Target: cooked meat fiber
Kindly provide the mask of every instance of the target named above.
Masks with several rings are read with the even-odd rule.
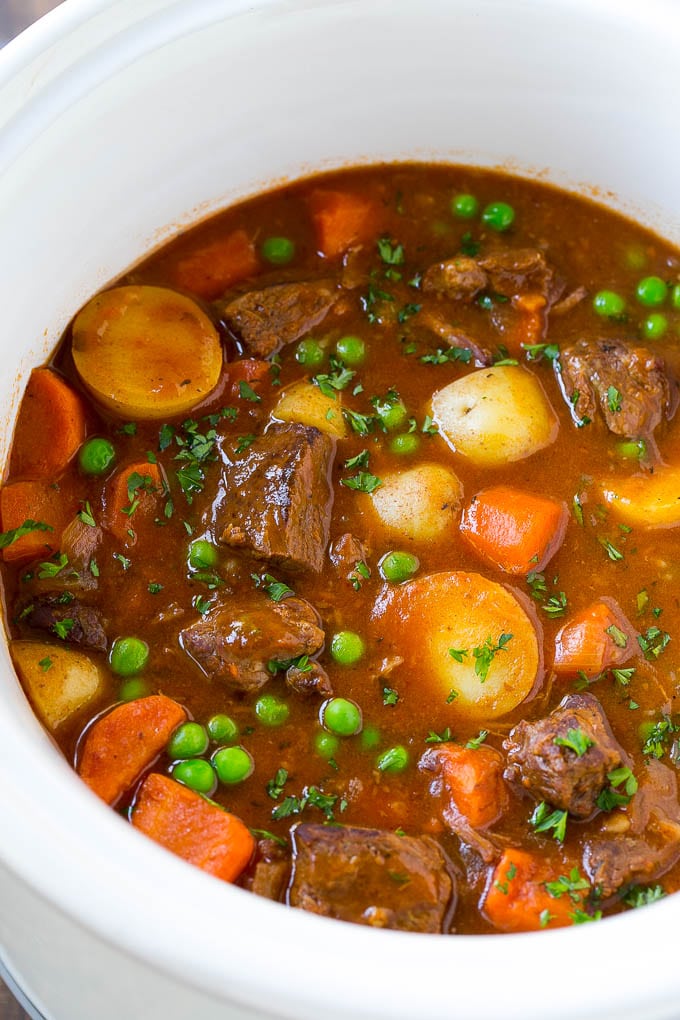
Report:
[[[17,607],[18,618],[29,627],[56,635],[67,644],[73,644],[94,650],[107,651],[107,640],[100,613],[95,608],[84,605],[70,592],[63,591],[37,595]]]
[[[634,438],[643,437],[649,439],[664,416],[670,420],[676,409],[678,398],[677,382],[673,378],[661,356],[643,347],[618,340],[594,339],[584,338],[561,350],[559,361],[555,365],[560,388],[574,420],[578,425],[594,420],[599,409],[610,431],[617,435]]]
[[[218,498],[213,508],[215,530],[221,542],[233,548],[243,550],[272,564],[292,568],[305,568],[318,572],[322,569],[329,537],[330,517],[333,496],[329,478],[335,447],[332,439],[315,428],[296,423],[273,425],[252,443],[243,456],[225,465]]]
[[[329,677],[324,668],[317,662],[309,662],[303,667],[292,665],[286,671],[285,682],[289,689],[300,695],[307,697],[314,695],[324,698],[332,697],[333,693],[333,688]]]
[[[370,829],[302,824],[293,831],[293,871],[288,897],[290,905],[323,915],[375,927],[433,933],[446,932],[455,904],[456,892],[450,864],[436,841],[429,837],[399,836],[391,832]]]
[[[568,695],[550,715],[533,723],[523,721],[513,728],[503,746],[507,753],[507,765],[504,775],[507,780],[535,797],[569,813],[576,818],[588,818],[597,810],[597,797],[608,784],[607,774],[627,762],[627,757],[614,737],[599,701],[590,694]],[[561,742],[571,740],[570,731],[578,731],[587,747],[582,753]]]
[[[256,691],[272,678],[266,664],[272,660],[283,661],[316,653],[323,646],[324,636],[317,613],[310,604],[302,599],[290,597],[276,604],[263,594],[254,591],[248,603],[241,599],[224,600],[195,623],[181,632],[180,639],[184,649],[211,679],[222,680],[237,690]]]
[[[557,279],[542,250],[527,248],[493,253],[473,258],[465,255],[460,255],[430,267],[423,277],[423,290],[436,292],[455,300],[471,300],[484,289],[512,300],[530,292],[540,295],[548,306],[558,299],[563,289],[563,283]]]
[[[322,322],[338,298],[339,293],[333,281],[319,280],[310,282],[285,283],[250,292],[224,302],[215,303],[218,313],[234,333],[241,338],[245,352],[248,356],[264,359],[278,351],[281,347],[298,339]]]

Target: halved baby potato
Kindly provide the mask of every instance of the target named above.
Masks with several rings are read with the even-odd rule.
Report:
[[[619,518],[627,524],[652,528],[668,528],[680,525],[680,466],[660,466],[655,468],[654,474],[634,475],[619,479],[609,479],[602,484],[602,495],[605,502]]]
[[[405,471],[382,475],[382,485],[371,494],[373,507],[382,524],[396,534],[415,542],[440,539],[451,530],[463,496],[462,484],[454,472],[437,464],[423,463]]]
[[[476,573],[460,572],[442,572],[425,576],[384,592],[373,617],[376,629],[389,647],[404,658],[404,672],[418,687],[420,702],[430,698],[436,707],[450,710],[452,718],[489,719],[501,717],[514,709],[533,692],[542,665],[536,626],[518,600],[508,589]]]
[[[328,396],[315,384],[302,380],[285,388],[272,412],[274,418],[281,421],[295,422],[314,427],[337,439],[345,438],[348,434],[343,415],[340,394],[336,397]]]
[[[207,397],[217,384],[222,368],[222,348],[217,330],[209,318],[195,302],[186,296],[162,287],[137,285],[117,287],[97,295],[89,301],[76,317],[72,331],[72,350],[75,366],[85,386],[104,407],[121,417],[144,419],[166,418],[185,413]]]
[[[75,713],[94,700],[102,692],[103,678],[100,667],[84,653],[69,647],[41,641],[15,640],[10,643],[10,653],[16,669],[38,715],[49,730],[54,731]]]
[[[432,416],[443,438],[452,449],[480,466],[494,466],[523,459],[553,443],[558,429],[558,420],[539,382],[533,374],[520,366],[497,366],[478,370],[454,381],[435,394],[432,399]]]

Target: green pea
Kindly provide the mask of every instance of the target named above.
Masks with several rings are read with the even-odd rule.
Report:
[[[627,249],[625,255],[626,264],[633,270],[642,270],[647,263],[647,255],[643,247],[636,245]]]
[[[420,437],[414,433],[407,433],[395,436],[389,441],[389,447],[392,453],[401,456],[407,456],[416,452],[420,445]]]
[[[593,308],[598,315],[608,318],[621,316],[624,313],[626,305],[623,297],[617,293],[609,290],[601,290],[594,295],[593,302]]]
[[[450,208],[453,215],[462,219],[471,219],[475,217],[479,208],[479,203],[475,196],[465,193],[461,193],[454,196],[450,203]]]
[[[375,399],[374,404],[375,412],[381,424],[386,430],[391,431],[399,428],[404,425],[408,418],[408,412],[403,402],[397,397],[395,398],[390,397],[383,399]]]
[[[122,684],[119,690],[119,700],[123,702],[133,701],[148,695],[150,691],[148,684],[140,678],[133,677]]]
[[[365,358],[366,349],[364,341],[359,336],[348,335],[338,340],[336,344],[336,351],[346,365],[353,367],[361,365]]]
[[[320,731],[315,735],[314,742],[314,746],[317,753],[323,758],[327,760],[333,757],[337,752],[341,743],[334,734],[324,731]]]
[[[225,714],[216,714],[209,719],[207,723],[207,730],[211,740],[215,742],[223,743],[227,743],[231,742],[239,736],[239,727],[232,718]]]
[[[641,331],[644,338],[652,340],[661,338],[667,330],[668,326],[668,320],[664,314],[657,312],[649,315],[643,322],[641,326]]]
[[[674,309],[680,309],[680,283],[673,285],[671,293],[671,302]]]
[[[644,457],[647,452],[647,447],[644,440],[641,439],[637,440],[628,440],[617,443],[616,449],[620,456],[625,459],[634,460],[638,460]]]
[[[378,747],[381,741],[381,736],[380,731],[375,725],[367,725],[362,731],[360,739],[362,748],[365,750],[373,750]]]
[[[328,700],[322,707],[320,713],[322,725],[331,732],[339,736],[351,736],[360,732],[362,725],[362,711],[356,703],[348,699],[337,697]]]
[[[376,767],[379,771],[386,772],[401,772],[407,767],[409,758],[407,750],[401,745],[396,745],[381,753],[376,760]]]
[[[336,662],[341,665],[352,665],[357,663],[363,656],[365,652],[365,645],[361,636],[354,632],[350,631],[340,631],[333,635],[331,642],[330,649],[331,655]]]
[[[325,356],[325,352],[317,341],[311,338],[307,338],[299,342],[296,348],[295,355],[296,360],[301,364],[313,368],[318,367],[323,363]]]
[[[171,735],[166,748],[168,756],[172,759],[190,759],[203,755],[208,748],[209,740],[208,734],[205,728],[197,722],[189,721],[180,725]]]
[[[408,552],[400,551],[391,551],[384,555],[379,562],[379,567],[381,574],[386,581],[394,583],[401,583],[411,578],[418,570],[420,563],[418,557]]]
[[[216,566],[219,559],[219,554],[217,548],[209,541],[202,539],[198,539],[190,544],[188,561],[191,568],[198,570],[207,570]]]
[[[80,448],[78,458],[80,469],[86,474],[101,475],[107,472],[113,465],[116,455],[114,446],[109,440],[99,437],[95,437],[86,441]]]
[[[215,772],[212,765],[204,759],[197,758],[180,761],[173,766],[171,772],[173,778],[196,792],[209,796],[214,792],[217,782]]]
[[[211,758],[219,780],[226,785],[234,785],[242,782],[250,776],[254,769],[254,761],[251,754],[244,747],[240,746],[224,747],[217,750]]]
[[[295,254],[295,245],[293,241],[286,237],[274,236],[264,240],[261,246],[261,253],[264,259],[273,264],[278,265],[284,265],[290,263]]]
[[[652,307],[662,305],[666,298],[668,293],[668,288],[664,280],[657,276],[648,276],[639,281],[636,290],[636,295],[639,302],[646,306]]]
[[[287,721],[289,714],[289,708],[287,704],[272,694],[266,694],[259,697],[255,704],[255,712],[259,720],[265,725],[275,727],[282,725]]]
[[[515,218],[515,212],[512,206],[504,202],[497,201],[489,204],[484,209],[481,217],[484,224],[490,228],[498,232],[503,232],[509,229]]]
[[[123,677],[130,677],[142,672],[147,663],[149,655],[149,649],[146,642],[136,637],[122,637],[114,640],[109,655],[109,665],[114,673]]]

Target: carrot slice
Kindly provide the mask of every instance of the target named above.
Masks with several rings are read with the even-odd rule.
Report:
[[[329,259],[343,254],[353,243],[369,241],[378,228],[378,208],[370,198],[351,193],[318,189],[310,194],[309,203],[317,240],[318,252]]]
[[[503,761],[500,754],[493,748],[484,746],[474,749],[451,743],[446,743],[429,749],[421,759],[421,767],[434,770],[439,774],[443,786],[452,802],[453,810],[465,816],[472,827],[479,828],[490,825],[498,819],[508,806],[508,794],[502,777]]]
[[[637,649],[636,632],[614,600],[604,597],[569,619],[556,635],[555,644],[555,655],[553,667],[556,673],[568,676],[584,673],[588,676],[595,676],[605,670],[621,664],[632,657]]]
[[[134,543],[135,539],[130,534],[141,519],[151,515],[158,516],[160,505],[160,499],[165,490],[159,465],[145,461],[132,463],[118,470],[108,482],[104,494],[104,511],[102,517],[102,525],[118,539],[128,544]]]
[[[163,775],[152,773],[144,781],[139,791],[131,819],[134,826],[161,845],[190,863],[227,882],[233,882],[241,873],[252,857],[256,841],[241,820],[210,802],[198,794]]]
[[[46,368],[39,368],[32,371],[19,411],[11,457],[10,477],[40,478],[53,479],[61,473],[85,439],[87,430],[85,406],[77,393],[56,373]]]
[[[0,514],[3,534],[12,531],[31,521],[49,526],[51,530],[37,529],[29,531],[1,550],[5,562],[27,561],[41,556],[47,558],[59,549],[62,533],[77,511],[77,504],[72,498],[48,482],[40,480],[27,480],[8,483],[0,491]]]
[[[215,299],[230,287],[255,274],[259,268],[259,261],[252,241],[244,230],[237,230],[224,237],[219,238],[179,259],[172,273],[173,283],[179,288],[190,292],[208,301]]]
[[[164,748],[171,734],[186,718],[186,713],[179,704],[163,695],[153,695],[118,706],[95,722],[87,733],[77,770],[81,777],[100,798],[113,805],[133,784]]]
[[[261,396],[264,386],[271,382],[272,377],[271,372],[272,367],[270,363],[262,360],[254,359],[242,359],[229,364],[226,369],[229,391],[229,399],[236,402],[249,399],[248,391],[242,392],[241,382],[246,383],[256,395]]]
[[[582,901],[580,896],[575,903],[567,892],[558,897],[550,895],[544,883],[558,879],[550,864],[524,851],[509,848],[503,854],[498,864],[492,873],[481,904],[482,911],[493,926],[504,932],[532,931],[547,927],[551,928],[567,926],[573,923],[573,916]]]
[[[485,561],[509,573],[525,574],[533,570],[540,571],[558,550],[564,539],[569,516],[566,504],[504,485],[499,485],[482,491],[475,496],[470,505],[463,512],[460,528],[462,536]]]

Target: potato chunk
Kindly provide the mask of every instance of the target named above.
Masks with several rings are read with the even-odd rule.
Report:
[[[602,497],[621,520],[630,525],[642,526],[648,528],[668,528],[680,525],[680,466],[657,466],[653,474],[635,475],[624,478],[607,480],[602,486]]]
[[[347,430],[343,416],[341,399],[339,393],[336,398],[325,395],[317,385],[303,380],[286,387],[272,412],[272,417],[280,421],[295,422],[314,427],[330,436],[341,439],[347,437]]]
[[[17,640],[10,643],[10,653],[18,674],[39,717],[50,730],[54,731],[72,715],[95,699],[101,692],[103,679],[99,666],[84,653],[55,643],[23,640]]]
[[[404,658],[404,673],[417,688],[418,702],[423,705],[429,698],[439,718],[445,704],[452,719],[498,718],[508,713],[528,697],[534,689],[542,665],[536,626],[520,603],[508,589],[476,573],[460,572],[442,572],[425,576],[384,592],[374,613],[377,634],[386,641],[384,646]]]
[[[558,420],[539,382],[530,372],[519,366],[500,366],[481,369],[454,381],[435,394],[432,400],[432,416],[443,438],[451,448],[480,466],[492,466],[524,459],[552,443],[557,435]]]
[[[453,472],[439,465],[424,463],[405,471],[382,476],[382,485],[371,494],[374,509],[384,526],[404,538],[415,542],[439,539],[452,530],[455,515],[461,504],[463,493],[462,484]]]

